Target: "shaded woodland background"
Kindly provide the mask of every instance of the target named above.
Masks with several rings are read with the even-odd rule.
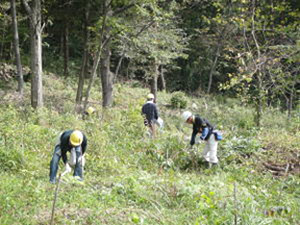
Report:
[[[87,106],[91,87],[100,86],[103,107],[109,107],[113,104],[114,85],[122,80],[140,81],[156,95],[158,90],[165,90],[169,92],[181,91],[198,96],[204,96],[209,94],[224,95],[237,98],[247,104],[252,104],[256,109],[256,122],[259,126],[263,109],[268,106],[279,107],[291,117],[292,110],[299,108],[300,35],[299,31],[300,3],[296,0],[283,1],[277,0],[258,1],[254,0],[216,0],[212,1],[188,0],[166,1],[148,0],[144,1],[112,0],[91,1],[69,0],[49,1],[33,0],[12,1],[1,1],[0,8],[0,36],[1,80],[7,76],[4,63],[16,63],[18,74],[13,74],[19,81],[18,91],[22,94],[23,80],[31,77],[31,105],[35,108],[43,106],[43,70],[50,70],[62,77],[77,77],[76,111],[80,112]],[[95,77],[101,77],[101,84],[94,83]]]

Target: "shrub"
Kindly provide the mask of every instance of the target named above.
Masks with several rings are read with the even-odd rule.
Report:
[[[173,108],[179,108],[183,109],[186,108],[187,104],[187,99],[184,93],[179,91],[178,92],[174,92],[172,95],[171,100],[171,104]]]
[[[22,152],[21,153],[20,149],[7,149],[0,147],[0,160],[1,170],[4,171],[18,171],[21,169],[25,166],[25,161]]]

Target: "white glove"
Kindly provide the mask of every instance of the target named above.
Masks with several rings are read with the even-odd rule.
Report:
[[[66,162],[66,167],[64,172],[63,172],[61,176],[63,176],[67,173],[70,173],[71,172],[71,168],[69,164],[67,163]]]
[[[65,171],[69,173],[70,171],[71,173],[71,168],[69,164],[67,163],[66,162],[66,167]]]
[[[82,159],[82,167],[86,166],[85,165],[85,158],[83,154],[81,161]]]

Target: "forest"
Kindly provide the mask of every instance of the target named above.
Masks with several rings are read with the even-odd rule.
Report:
[[[236,224],[299,224],[300,191],[300,0],[294,0],[53,0],[1,0],[0,5],[0,172],[2,179],[0,186],[0,224]],[[84,182],[77,182],[69,173],[56,185],[50,184],[48,178],[50,162],[58,134],[66,129],[79,129],[86,134],[88,141]],[[220,162],[216,168],[207,168],[201,155],[204,144],[200,142],[191,147],[189,141],[193,128],[182,121],[181,114],[187,110],[211,121],[223,134],[223,140],[219,141],[218,154]],[[153,93],[164,125],[155,139],[149,138],[140,112],[148,93]],[[90,106],[96,111],[87,118],[85,113]],[[59,173],[63,171],[63,163],[59,162]]]

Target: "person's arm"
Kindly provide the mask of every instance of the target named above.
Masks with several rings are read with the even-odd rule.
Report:
[[[141,115],[144,115],[144,105],[141,110]]]
[[[196,144],[195,143],[195,139],[198,132],[195,126],[193,126],[193,131],[190,143],[192,145]]]
[[[202,129],[202,133],[200,137],[201,140],[205,140],[205,139],[207,136],[209,132],[209,128],[207,127],[206,127]]]
[[[82,154],[83,156],[85,152],[87,147],[87,140],[86,136],[84,136],[83,141],[81,146],[82,148]]]
[[[62,159],[65,165],[67,162],[68,158],[67,157],[67,153],[66,155],[67,151],[66,151],[62,149],[61,148]]]
[[[156,121],[158,119],[159,115],[158,110],[156,105],[153,106],[155,106],[154,109],[154,114]]]

